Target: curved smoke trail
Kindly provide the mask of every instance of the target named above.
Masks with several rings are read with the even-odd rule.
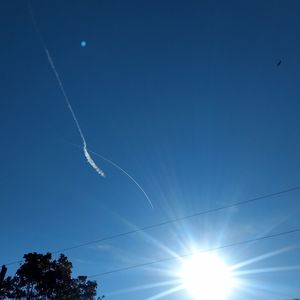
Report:
[[[67,95],[61,79],[48,49],[45,43],[37,25],[33,12],[30,1],[28,3],[32,22],[46,54],[49,63],[51,67],[59,85],[61,91],[75,123],[78,131],[82,140],[82,146],[80,146],[83,150],[84,155],[87,161],[91,166],[100,176],[105,177],[105,173],[100,169],[91,157],[90,153],[92,153],[113,166],[119,170],[127,176],[139,189],[143,193],[151,207],[153,209],[154,207],[152,202],[147,194],[138,182],[127,172],[117,164],[94,151],[89,151],[87,145],[85,138],[79,123],[72,107],[69,99]],[[78,145],[72,144],[77,147],[80,147]]]
[[[105,161],[109,163],[118,169],[126,175],[140,190],[144,195],[146,198],[152,209],[154,208],[152,201],[150,199],[147,194],[137,181],[127,172],[117,164],[101,155],[94,151],[90,150],[90,152],[94,154],[94,155],[99,157]]]
[[[92,150],[90,150],[91,153],[98,157],[107,162],[116,168],[128,177],[138,188],[144,195],[150,205],[153,210],[154,208],[153,203],[145,191],[141,186],[130,174],[117,164],[109,159],[96,152]],[[68,143],[78,148],[82,148],[79,145],[69,142]]]

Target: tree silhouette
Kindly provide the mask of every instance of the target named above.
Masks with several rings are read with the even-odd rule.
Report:
[[[53,260],[51,253],[41,254],[35,252],[33,253],[24,254],[24,261],[16,272],[15,276],[6,278],[3,282],[0,292],[0,299],[10,299],[43,300],[49,299],[54,300],[90,300],[95,299],[97,287],[97,282],[93,281],[87,280],[87,276],[79,276],[76,278],[72,278],[72,264],[65,255],[61,254],[57,260]],[[99,299],[105,298],[103,296],[98,298]]]

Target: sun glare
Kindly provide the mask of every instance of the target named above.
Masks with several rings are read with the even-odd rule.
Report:
[[[182,283],[184,287],[193,298],[197,300],[224,300],[228,296],[232,289],[234,285],[234,279],[228,266],[216,255],[211,254],[203,253],[194,256],[188,260],[184,261],[183,266],[181,272]]]

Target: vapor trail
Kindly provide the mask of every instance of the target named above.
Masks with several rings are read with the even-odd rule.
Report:
[[[152,209],[154,208],[153,204],[147,194],[137,181],[127,172],[117,164],[101,155],[93,151],[89,151],[87,145],[84,135],[79,123],[66,92],[63,84],[50,53],[44,40],[40,32],[35,19],[32,7],[30,1],[28,2],[31,19],[38,36],[40,40],[46,55],[49,63],[56,78],[63,96],[70,111],[73,119],[75,123],[80,136],[82,140],[82,146],[80,146],[73,144],[75,146],[83,149],[84,155],[87,161],[91,166],[100,176],[105,177],[105,173],[99,168],[92,158],[90,152],[99,157],[103,160],[107,162],[122,172],[136,185],[146,198]]]
[[[150,199],[147,194],[137,181],[127,172],[117,164],[101,155],[91,150],[89,151],[94,154],[94,155],[99,157],[105,161],[109,163],[118,169],[126,175],[140,190],[144,195],[146,198],[152,209],[154,208],[152,201]]]
[[[37,25],[33,12],[30,1],[28,3],[32,22],[42,45],[46,55],[49,63],[56,78],[60,88],[69,110],[70,110],[72,117],[76,125],[78,131],[82,140],[82,146],[84,155],[87,161],[90,165],[100,176],[105,177],[105,173],[99,168],[92,158],[88,150],[86,141],[83,133],[79,123],[75,114],[60,77],[49,51],[45,43]]]
[[[153,203],[152,202],[147,194],[138,182],[126,171],[117,164],[109,159],[105,157],[94,151],[90,150],[91,153],[112,165],[113,166],[126,175],[138,188],[144,195],[146,198],[152,209],[154,209]],[[81,147],[73,143],[69,143],[72,145],[78,148],[80,148]]]

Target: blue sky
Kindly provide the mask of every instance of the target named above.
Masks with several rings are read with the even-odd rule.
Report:
[[[80,138],[31,21],[26,1],[1,1],[0,15],[1,55],[0,163],[1,201],[1,233],[0,264],[12,261],[31,251],[51,251],[139,227],[233,202],[298,186],[300,171],[299,109],[300,49],[300,3],[296,1],[115,1],[31,1],[37,23],[58,70],[90,148],[119,164],[139,182],[153,202],[155,209],[151,210],[144,196],[130,180],[110,165],[96,157],[95,161],[108,175],[104,180],[86,163],[82,151],[71,144],[81,144]],[[212,214],[150,231],[114,240],[109,243],[82,248],[65,253],[74,262],[74,273],[89,275],[170,256],[166,248],[182,255],[193,244],[201,248],[219,245],[300,227],[298,191],[236,209]],[[177,271],[180,263],[176,261],[99,278],[100,290],[112,300],[147,299],[171,287],[158,287],[123,293],[123,289],[172,280],[169,270]],[[247,276],[246,281],[259,286],[251,291],[262,297],[300,296],[299,271],[263,273]],[[299,236],[292,235],[219,252],[231,265],[289,246],[299,247]],[[254,269],[299,265],[299,248],[295,249],[246,267]],[[238,291],[232,298],[243,300],[254,299],[249,291]],[[161,299],[190,299],[184,290]],[[81,47],[81,40],[86,41],[86,47]],[[275,66],[282,59],[280,67]]]

